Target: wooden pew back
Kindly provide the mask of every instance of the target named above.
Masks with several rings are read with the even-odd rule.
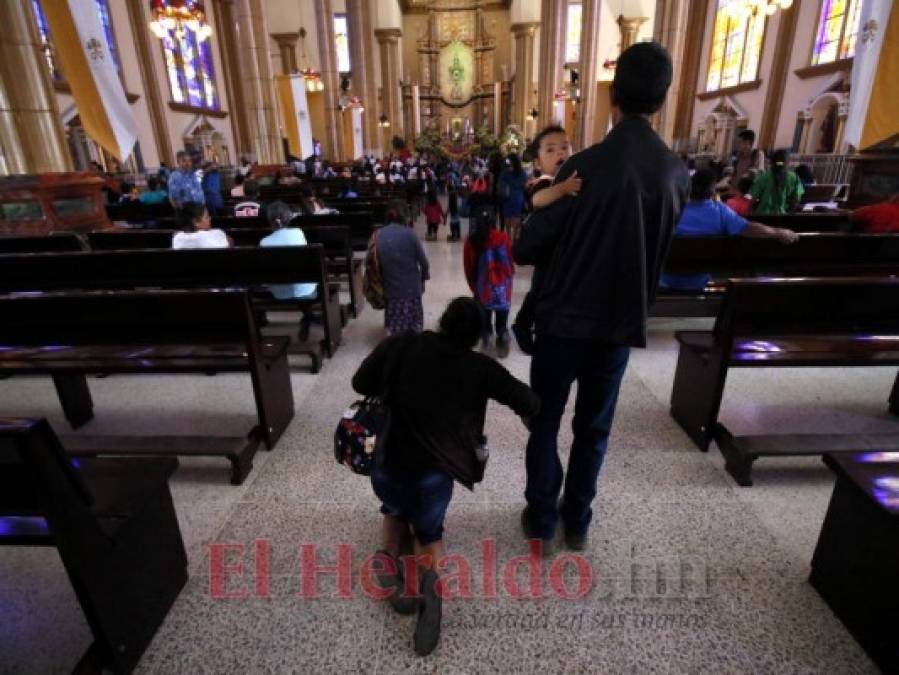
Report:
[[[899,278],[880,277],[862,278],[834,278],[777,279],[734,279],[728,282],[728,287],[714,330],[717,340],[723,344],[735,337],[847,335],[861,341],[879,336],[899,336]]]
[[[73,232],[60,232],[49,235],[37,236],[0,236],[0,254],[38,253],[86,250],[82,238]]]

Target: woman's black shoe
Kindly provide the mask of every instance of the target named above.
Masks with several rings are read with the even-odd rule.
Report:
[[[380,549],[377,554],[393,561],[397,571],[396,574],[376,573],[377,585],[386,590],[393,589],[393,591],[388,598],[388,602],[397,613],[404,615],[411,615],[418,609],[419,603],[418,598],[406,596],[404,591],[405,583],[403,571],[402,562],[386,551]]]
[[[428,570],[423,574],[421,582],[421,600],[418,610],[418,619],[414,635],[414,651],[420,656],[427,656],[434,650],[439,642],[442,616],[442,601],[437,592],[436,585],[438,581],[438,575],[432,570]]]

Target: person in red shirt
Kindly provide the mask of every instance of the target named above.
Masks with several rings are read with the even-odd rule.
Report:
[[[852,212],[850,218],[857,228],[868,234],[899,233],[899,192],[883,202],[859,208]]]
[[[737,188],[737,194],[727,199],[726,205],[739,215],[747,219],[752,214],[752,198],[748,196],[753,184],[753,176],[749,175],[740,179]]]
[[[427,239],[432,240],[436,239],[438,227],[446,218],[446,213],[439,201],[435,192],[432,191],[427,194],[427,201],[424,208],[424,213],[427,225]]]

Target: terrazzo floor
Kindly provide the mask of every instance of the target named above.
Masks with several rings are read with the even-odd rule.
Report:
[[[555,587],[543,569],[542,598],[511,595],[506,582],[531,590],[523,565],[505,577],[506,562],[527,552],[517,522],[523,502],[525,430],[511,411],[491,406],[488,431],[492,455],[485,480],[472,493],[458,486],[446,522],[447,551],[467,557],[472,569],[474,597],[445,602],[443,641],[429,658],[415,657],[410,644],[415,619],[395,615],[387,605],[364,596],[357,564],[378,546],[379,516],[368,482],[334,463],[330,439],[338,416],[354,398],[349,381],[359,362],[380,339],[382,315],[368,308],[345,329],[343,346],[316,376],[299,359],[292,375],[297,414],[275,450],[259,454],[244,486],[230,486],[224,460],[183,460],[171,486],[190,561],[190,579],[137,669],[141,673],[324,672],[559,673],[855,673],[876,672],[874,665],[805,580],[832,487],[832,477],[818,458],[758,461],[753,488],[738,488],[725,472],[717,448],[700,453],[667,414],[676,355],[673,329],[706,323],[652,320],[649,349],[634,351],[623,385],[608,456],[601,477],[587,559],[593,578],[593,590],[577,600],[560,597],[558,583],[571,595],[579,589],[574,563],[558,566]],[[775,369],[733,373],[726,389],[722,418],[734,432],[896,430],[899,424],[884,411],[895,370],[871,369]],[[69,673],[91,638],[55,549],[1,548],[0,553],[0,673]],[[91,380],[96,416],[83,433],[242,433],[254,420],[250,382],[244,375],[112,377]],[[433,274],[425,295],[426,324],[432,327],[449,298],[468,293],[462,273],[461,244],[426,243]],[[48,417],[56,429],[69,433],[48,378],[19,378],[0,382],[0,413]],[[355,573],[350,598],[338,598],[334,574],[319,577],[317,598],[299,597],[301,544],[316,544],[319,564],[334,563],[338,544],[351,545]],[[244,552],[230,548],[225,562],[244,567],[227,579],[225,592],[248,591],[247,598],[217,598],[210,596],[209,543],[244,544]],[[271,577],[267,598],[255,595],[254,541],[266,539]],[[515,349],[505,363],[520,378],[527,379],[528,359]],[[497,597],[485,597],[484,573],[497,568]],[[529,271],[521,270],[515,287],[516,305],[527,290]],[[496,549],[496,567],[481,560],[485,540]],[[561,447],[571,442],[570,420],[563,421]]]

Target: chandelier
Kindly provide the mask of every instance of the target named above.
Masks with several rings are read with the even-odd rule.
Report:
[[[298,72],[304,79],[307,91],[310,92],[321,92],[325,88],[320,73],[310,67],[306,67]]]
[[[198,42],[202,42],[212,35],[212,28],[205,21],[206,16],[203,4],[200,0],[150,0],[152,20],[149,27],[158,38],[163,39],[173,32],[178,40],[184,40],[188,30],[194,34]]]
[[[779,9],[787,10],[792,6],[794,0],[740,0],[729,4],[728,9],[735,16],[747,19],[762,13],[772,17]]]

